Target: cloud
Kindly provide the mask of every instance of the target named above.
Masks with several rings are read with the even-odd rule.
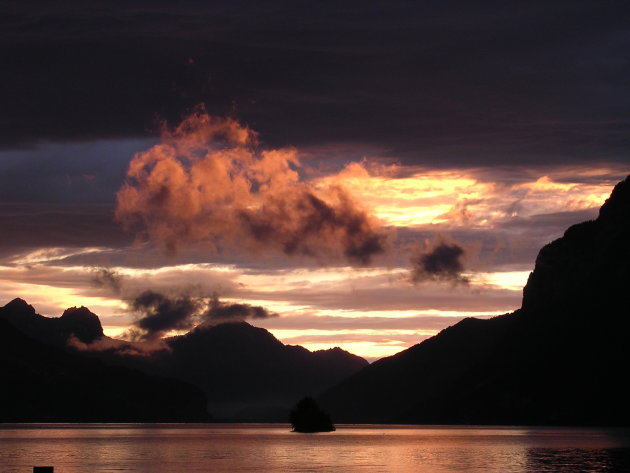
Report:
[[[564,2],[561,9],[551,4],[510,2],[482,7],[458,0],[442,3],[368,1],[358,18],[355,2],[310,4],[279,1],[215,6],[186,1],[160,5],[142,0],[126,6],[105,0],[98,9],[78,13],[73,2],[55,2],[54,7],[7,6],[0,49],[4,66],[1,119],[6,128],[0,142],[9,145],[66,139],[142,135],[156,113],[173,117],[196,102],[205,101],[221,114],[237,105],[240,115],[259,122],[266,136],[280,143],[288,137],[298,144],[368,142],[414,161],[469,163],[472,158],[492,162],[583,158],[585,162],[602,157],[623,160],[627,156],[626,113],[619,104],[628,94],[622,85],[627,47],[624,34],[629,6],[607,1]]]
[[[379,312],[383,315],[364,317],[350,317],[339,315],[334,311],[324,312],[328,315],[317,315],[310,313],[302,313],[298,315],[290,315],[271,320],[265,322],[264,327],[273,331],[281,330],[294,332],[298,337],[301,333],[308,334],[314,331],[318,333],[324,332],[335,333],[355,331],[361,333],[386,334],[393,331],[417,333],[436,332],[465,318],[471,316],[479,318],[487,318],[491,315],[463,312],[458,315],[443,316],[437,315],[425,315],[420,311],[411,316],[396,317],[395,311],[384,311]]]
[[[454,243],[441,242],[435,246],[432,250],[412,256],[411,261],[412,265],[411,278],[414,283],[422,282],[427,280],[440,281],[445,281],[468,284],[469,279],[461,274],[465,270],[461,259],[465,252],[463,248]]]
[[[243,303],[228,303],[220,301],[216,293],[209,298],[201,296],[186,294],[171,296],[152,290],[146,290],[138,295],[129,302],[129,307],[141,316],[132,323],[134,327],[125,333],[125,337],[134,340],[156,340],[172,330],[188,330],[200,324],[214,324],[238,320],[255,319],[264,319],[278,316],[262,307]]]
[[[260,150],[255,132],[231,119],[211,117],[199,108],[174,129],[163,128],[162,143],[135,155],[129,166],[126,182],[117,194],[116,218],[127,230],[137,230],[139,237],[158,241],[167,252],[174,253],[183,245],[201,245],[215,251],[248,249],[253,255],[277,250],[287,255],[309,256],[323,263],[343,259],[357,265],[368,265],[374,256],[384,252],[386,236],[378,231],[378,225],[351,197],[339,184],[318,189],[299,178],[300,163],[296,149]]]
[[[88,344],[81,341],[72,334],[68,339],[66,343],[68,346],[80,351],[95,352],[107,352],[121,356],[146,357],[151,357],[158,353],[170,351],[168,345],[161,339],[134,341],[120,340],[108,337],[101,337]]]
[[[116,272],[110,269],[106,268],[97,268],[93,271],[92,282],[96,287],[106,288],[110,290],[115,294],[120,294],[122,290],[122,276]]]
[[[241,219],[250,233],[258,242],[279,244],[286,255],[299,254],[316,257],[324,256],[328,249],[340,246],[346,259],[352,263],[364,266],[369,264],[373,256],[384,252],[385,236],[376,232],[372,227],[366,214],[355,207],[347,193],[341,187],[331,189],[331,196],[336,200],[331,204],[317,196],[310,189],[303,189],[297,194],[289,197],[291,201],[272,198],[262,208],[255,211],[245,210],[240,214]],[[325,240],[328,244],[322,245]]]
[[[208,322],[217,321],[226,321],[252,319],[266,319],[272,317],[277,317],[276,313],[270,312],[262,306],[257,306],[241,303],[226,303],[219,301],[218,297],[214,296],[211,300],[207,311],[205,312],[204,317]]]
[[[588,176],[588,170],[580,168],[569,170],[564,167],[512,168],[510,173],[492,168],[433,169],[424,167],[407,167],[396,164],[375,166],[369,161],[365,160],[360,163],[350,163],[339,174],[323,176],[319,180],[322,184],[341,182],[346,190],[356,199],[368,205],[374,215],[385,225],[401,228],[428,225],[444,228],[491,228],[499,222],[508,221],[517,217],[524,218],[536,215],[598,208],[608,196],[612,187],[620,179],[611,179],[623,168],[598,169]],[[628,174],[623,170],[622,179]]]
[[[112,247],[117,248],[130,244],[130,238],[112,221],[113,210],[111,205],[84,204],[60,204],[0,203],[0,226],[3,230],[0,234],[0,257],[8,253],[16,253],[32,248],[69,247],[77,248],[82,247]]]
[[[133,339],[155,339],[172,330],[181,330],[190,329],[198,319],[199,313],[202,308],[200,299],[185,295],[172,297],[150,290],[146,290],[130,301],[130,308],[141,315],[134,323],[136,330],[132,329],[126,336]]]

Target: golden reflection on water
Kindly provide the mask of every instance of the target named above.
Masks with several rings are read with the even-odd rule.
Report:
[[[454,472],[481,473],[531,473],[535,472],[578,473],[630,471],[630,431],[593,429],[547,429],[459,427],[359,426],[339,426],[336,432],[321,434],[299,434],[290,432],[289,425],[137,425],[66,425],[0,426],[0,470],[4,473],[22,473],[32,471],[32,465],[46,464],[55,466],[55,473],[94,473],[118,471],[163,473],[196,472],[230,473],[249,472],[343,472],[450,473]]]

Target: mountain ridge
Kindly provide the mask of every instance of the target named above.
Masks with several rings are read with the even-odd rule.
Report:
[[[98,316],[85,307],[74,307],[66,309],[60,317],[45,317],[37,313],[34,307],[21,298],[15,298],[3,307],[0,307],[0,318],[7,320],[14,326],[31,337],[43,342],[53,344],[57,346],[64,346],[68,338],[72,335],[85,344],[91,343],[97,339],[103,337],[104,333]]]
[[[318,400],[337,422],[398,422],[403,423],[585,425],[630,425],[630,408],[624,398],[624,375],[630,363],[630,352],[625,341],[630,325],[625,294],[630,280],[630,176],[618,184],[600,210],[598,219],[571,226],[562,236],[541,249],[523,292],[523,305],[514,312],[485,320],[468,318],[442,331],[437,335],[393,356],[379,360],[319,396]]]
[[[29,337],[6,320],[0,318],[0,363],[3,386],[0,392],[0,422],[207,422],[210,418],[207,411],[204,395],[200,390],[186,383],[152,376],[128,368],[107,366],[99,361],[67,352]]]
[[[626,340],[630,325],[626,295],[630,274],[630,176],[616,186],[595,219],[570,226],[562,236],[541,248],[524,290],[521,307],[513,312],[488,319],[467,318],[407,350],[368,365],[366,361],[339,349],[311,352],[299,346],[284,345],[267,331],[240,321],[196,328],[187,334],[164,340],[168,349],[155,353],[154,357],[133,357],[114,347],[104,351],[62,353],[74,357],[68,369],[80,358],[96,357],[111,368],[125,367],[201,385],[209,403],[223,417],[232,420],[286,420],[289,404],[302,397],[324,390],[316,399],[336,422],[557,425],[630,425],[630,407],[626,401],[625,374],[630,363],[630,350]],[[86,308],[70,308],[59,318],[45,318],[19,298],[0,308],[0,331],[9,347],[14,324],[39,344],[46,343],[65,348],[71,335],[85,345],[105,339],[98,317]],[[10,362],[4,374],[7,379],[20,379],[19,358],[2,348],[2,357]],[[46,372],[35,365],[28,367],[27,373]],[[13,402],[20,403],[20,395],[13,395]]]
[[[243,321],[235,321],[197,327],[186,334],[164,339],[163,350],[141,353],[137,345],[107,337],[103,333],[99,318],[85,307],[67,309],[60,318],[50,318],[37,314],[34,308],[21,299],[15,299],[0,309],[0,319],[5,319],[30,337],[82,357],[95,358],[110,366],[118,366],[139,370],[150,375],[177,380],[199,387],[206,395],[209,411],[219,418],[243,421],[273,421],[286,422],[290,408],[302,397],[315,395],[368,364],[364,359],[338,348],[312,352],[300,346],[284,345],[265,329],[253,326]]]

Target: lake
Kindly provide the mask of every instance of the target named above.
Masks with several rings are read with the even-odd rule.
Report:
[[[338,425],[336,432],[317,434],[292,433],[288,425],[230,424],[6,424],[0,426],[0,473],[31,473],[34,465],[55,466],[55,473],[145,472],[156,473],[188,473],[201,472],[224,473],[253,472],[332,472],[340,473],[417,472],[445,473],[450,472],[485,473],[556,472],[565,473],[630,471],[630,429],[495,427],[405,426],[381,425]]]

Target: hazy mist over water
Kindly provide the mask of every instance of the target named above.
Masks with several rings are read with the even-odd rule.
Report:
[[[55,467],[55,473],[94,473],[118,471],[164,473],[187,472],[340,472],[484,472],[488,473],[555,472],[613,472],[630,471],[630,429],[494,427],[393,426],[384,425],[356,426],[339,425],[336,432],[321,434],[300,434],[291,432],[289,425],[217,424],[47,424],[4,425],[0,427],[0,470],[4,473],[31,472],[34,465],[50,465]]]

